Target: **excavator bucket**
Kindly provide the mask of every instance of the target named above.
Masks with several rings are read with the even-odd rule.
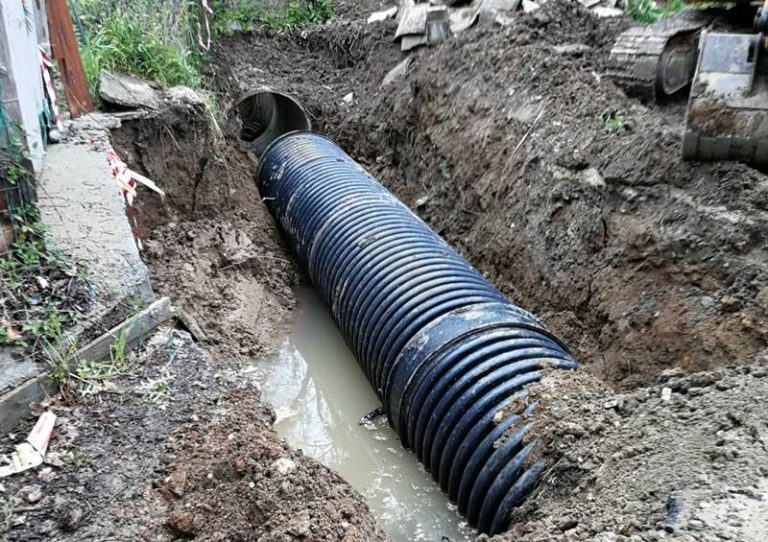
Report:
[[[768,59],[764,34],[729,34],[703,31],[700,36],[698,61],[690,94],[683,144],[683,155],[685,159],[698,160],[738,160],[760,167],[768,167]]]

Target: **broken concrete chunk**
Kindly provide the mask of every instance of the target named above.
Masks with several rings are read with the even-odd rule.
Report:
[[[428,44],[435,44],[443,42],[451,36],[447,9],[444,7],[429,8],[427,13],[426,36]]]
[[[476,23],[478,21],[480,4],[471,6],[452,9],[449,13],[449,21],[451,32],[455,34],[465,31]]]
[[[367,23],[370,24],[386,20],[395,17],[398,11],[398,6],[393,6],[393,7],[375,12],[371,14],[367,20]]]
[[[412,61],[411,57],[407,57],[388,72],[385,76],[382,83],[383,86],[386,86],[396,81],[402,80],[405,76],[410,65]]]
[[[568,55],[578,56],[591,50],[591,47],[585,44],[575,43],[573,44],[566,44],[554,46],[553,49],[557,54],[569,56]]]
[[[417,35],[422,35],[426,32],[427,14],[430,5],[426,4],[419,4],[409,7],[403,7],[402,14],[395,35],[395,39],[406,36]]]
[[[167,89],[164,93],[164,98],[167,103],[173,106],[193,109],[207,107],[206,101],[203,96],[191,88],[183,86],[177,86]]]
[[[102,100],[105,104],[127,109],[157,109],[161,103],[156,90],[151,82],[127,75],[115,74],[103,69],[100,74],[100,88],[99,93]]]
[[[480,24],[492,24],[497,21],[499,14],[510,14],[520,6],[521,0],[483,0],[480,6],[479,13],[479,18]]]
[[[302,538],[307,537],[311,534],[311,526],[309,512],[305,510],[298,513],[289,520],[286,530],[291,535]]]
[[[296,463],[287,457],[281,457],[273,462],[271,465],[271,470],[275,473],[279,475],[284,476],[292,472],[297,468]]]
[[[427,44],[427,38],[425,34],[419,35],[411,35],[403,36],[401,42],[401,51],[408,51],[418,46]]]
[[[539,4],[533,0],[522,0],[522,4],[523,10],[526,13],[530,13],[540,8]]]
[[[606,185],[606,183],[602,176],[596,168],[590,167],[585,170],[583,174],[583,179],[586,184],[593,187],[598,188],[604,188]]]

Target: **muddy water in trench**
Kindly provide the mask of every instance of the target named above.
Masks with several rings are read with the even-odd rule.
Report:
[[[464,541],[472,539],[472,533],[429,475],[418,464],[414,455],[404,449],[384,417],[377,418],[374,422],[360,425],[361,417],[379,407],[380,403],[319,297],[308,287],[301,287],[297,293],[298,303],[297,314],[289,332],[282,340],[277,358],[258,363],[249,369],[249,373],[277,414],[276,430],[293,447],[316,459],[337,472],[365,497],[372,510],[384,527],[396,541]]]

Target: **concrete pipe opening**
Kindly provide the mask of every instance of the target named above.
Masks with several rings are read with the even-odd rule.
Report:
[[[240,138],[245,144],[249,151],[260,157],[269,145],[281,135],[298,130],[311,130],[311,122],[306,111],[299,101],[290,95],[265,88],[250,92],[240,99],[237,106],[242,125],[240,133]]]

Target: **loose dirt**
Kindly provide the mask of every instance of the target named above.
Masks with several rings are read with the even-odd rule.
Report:
[[[209,386],[201,398],[168,409],[158,429],[146,430],[136,410],[110,425],[128,427],[127,448],[103,421],[113,414],[116,398],[87,403],[77,418],[107,441],[85,440],[81,446],[101,446],[108,461],[92,471],[67,464],[54,488],[70,500],[87,502],[87,526],[61,540],[81,539],[82,533],[112,533],[127,524],[124,539],[194,537],[204,540],[384,539],[361,500],[341,479],[282,445],[270,430],[270,413],[248,389],[221,384],[247,359],[267,352],[292,306],[298,272],[252,183],[256,162],[239,147],[233,104],[241,93],[263,84],[296,95],[311,113],[314,128],[333,137],[515,301],[538,315],[574,350],[585,370],[556,376],[536,392],[541,402],[538,433],[556,460],[537,493],[519,512],[514,529],[496,540],[640,541],[663,540],[762,540],[768,495],[765,356],[768,340],[768,177],[737,163],[683,163],[679,158],[684,102],[648,106],[628,98],[605,77],[607,55],[615,35],[630,24],[624,19],[597,19],[573,1],[553,0],[531,15],[519,15],[509,27],[472,29],[437,47],[416,51],[405,78],[383,87],[383,76],[404,58],[393,38],[394,21],[367,25],[364,20],[381,2],[338,2],[339,19],[282,36],[265,30],[226,38],[216,44],[209,75],[226,119],[217,133],[202,108],[182,103],[156,119],[126,122],[114,135],[115,145],[130,165],[157,181],[169,194],[163,202],[141,191],[139,223],[155,288],[193,315],[215,360],[188,364],[191,380]],[[93,502],[82,496],[101,485],[114,488]],[[143,459],[138,472],[122,465],[123,454]],[[96,477],[124,476],[131,490]],[[53,517],[52,533],[70,528]],[[28,522],[12,533],[37,533]]]
[[[231,133],[217,131],[203,103],[191,109],[187,101],[170,106],[159,117],[125,122],[113,135],[115,147],[132,167],[158,182],[167,194],[163,200],[147,190],[141,192],[138,201],[138,230],[146,249],[144,255],[150,269],[154,290],[169,296],[197,322],[205,337],[205,342],[219,362],[233,362],[268,352],[276,328],[293,306],[292,290],[297,271],[283,247],[278,231],[266,212],[253,182],[256,164]]]
[[[45,467],[5,480],[0,492],[3,514],[0,532],[6,541],[169,540],[194,537],[199,540],[241,540],[278,541],[298,539],[364,541],[388,540],[373,519],[362,498],[330,470],[288,448],[270,428],[275,417],[236,370],[228,370],[216,362],[183,331],[166,328],[155,334],[141,352],[129,355],[120,376],[87,388],[89,394],[73,403],[47,405],[59,414]],[[30,429],[24,426],[10,442]]]

